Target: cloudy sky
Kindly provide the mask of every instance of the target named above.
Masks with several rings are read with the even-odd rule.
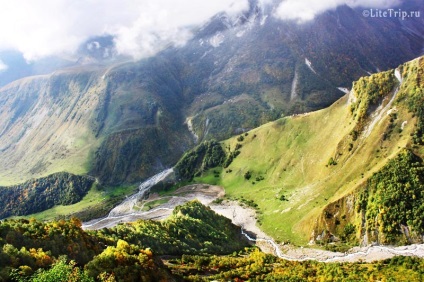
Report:
[[[211,1],[201,0],[0,0],[0,50],[11,49],[16,49],[22,52],[28,61],[35,60],[49,55],[74,52],[80,44],[92,36],[111,34],[115,36],[118,52],[140,58],[152,55],[170,42],[179,46],[192,36],[191,27],[202,24],[215,14],[222,11],[234,15],[248,8],[248,0],[215,0]],[[276,6],[274,16],[284,20],[288,19],[301,22],[310,20],[318,14],[342,4],[348,4],[352,6],[369,5],[376,7],[390,7],[399,0],[286,0]],[[0,60],[0,70],[7,68]],[[262,3],[270,3],[274,0],[261,0]]]
[[[353,8],[358,7],[381,8],[394,8],[402,1],[398,0],[321,0],[286,0],[281,3],[278,7],[276,11],[276,16],[282,19],[292,20],[296,20],[298,22],[305,22],[313,19],[317,15],[323,12],[337,7],[345,4]]]
[[[8,66],[5,64],[4,63],[1,59],[0,61],[0,72],[4,71],[8,69]]]
[[[218,12],[225,11],[231,14],[237,13],[248,8],[248,0],[215,0],[211,1],[191,0],[0,0],[0,49],[12,48],[22,51],[27,60],[32,60],[55,53],[75,51],[81,42],[94,35],[112,34],[117,36],[117,45],[119,52],[139,57],[152,52],[157,39],[164,41],[168,40],[177,43],[182,43],[189,35],[189,26],[199,25]]]

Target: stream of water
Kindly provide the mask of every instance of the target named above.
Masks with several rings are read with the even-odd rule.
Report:
[[[292,261],[303,261],[312,260],[322,262],[350,262],[362,260],[372,261],[392,257],[396,255],[424,257],[424,244],[418,244],[398,247],[392,246],[381,246],[355,247],[345,253],[327,251],[323,250],[307,248],[292,248],[293,252],[289,254],[284,254],[281,247],[273,239],[254,238],[250,237],[242,228],[241,232],[248,240],[256,243],[260,242],[268,244],[272,247],[273,253],[280,258]],[[171,168],[163,171],[151,177],[142,183],[140,185],[137,193],[127,198],[121,203],[111,210],[107,217],[92,220],[83,224],[83,229],[97,229],[114,226],[122,222],[130,222],[139,219],[141,214],[145,214],[149,212],[142,212],[137,204],[143,199],[148,191],[155,185],[164,180],[173,174],[174,170]],[[379,113],[380,116],[387,111],[393,102],[400,87],[400,84],[394,92],[393,96],[389,102]],[[403,79],[398,69],[395,70],[395,76],[401,85]],[[159,207],[150,212],[155,212],[161,210],[169,210],[169,208]],[[372,128],[382,117],[378,116],[370,127]]]
[[[140,184],[139,188],[137,193],[133,195],[128,197],[121,203],[112,209],[109,213],[107,217],[92,220],[83,224],[83,229],[90,229],[92,228],[97,229],[114,226],[122,222],[128,222],[137,220],[137,216],[139,216],[141,212],[137,208],[137,204],[146,194],[153,186],[164,180],[174,173],[173,167],[163,171],[151,177],[145,181]]]
[[[396,256],[416,256],[422,258],[424,257],[424,244],[417,244],[395,247],[397,246],[378,246],[356,247],[351,249],[346,253],[326,251],[317,249],[299,248],[300,252],[296,252],[292,255],[283,254],[279,245],[271,239],[254,238],[250,237],[242,228],[241,232],[248,240],[256,243],[259,242],[264,242],[271,245],[274,251],[274,254],[280,258],[291,261],[308,261],[310,260],[329,263],[334,262],[354,262],[362,260],[368,261],[372,261],[384,259]]]

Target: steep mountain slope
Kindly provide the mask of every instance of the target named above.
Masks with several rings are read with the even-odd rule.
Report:
[[[95,123],[96,111],[92,111],[99,106],[106,87],[95,70],[85,71],[77,70],[43,76],[27,78],[10,84],[1,89],[0,102],[1,106],[0,111],[1,120],[0,125],[1,182],[5,184],[9,182],[21,182],[33,175],[38,176],[60,171],[66,171],[74,173],[85,173],[88,169],[87,158],[90,154],[90,149],[98,143],[95,137],[97,124]]]
[[[238,152],[230,165],[222,169],[218,178],[206,176],[194,180],[201,181],[213,179],[214,184],[222,185],[229,195],[258,208],[261,226],[265,232],[280,240],[304,244],[310,240],[327,240],[334,235],[341,237],[346,230],[349,235],[354,234],[362,240],[365,234],[374,232],[372,220],[367,223],[362,221],[362,216],[369,218],[376,213],[364,206],[355,211],[361,200],[369,203],[367,207],[382,207],[388,203],[379,202],[371,195],[385,193],[390,197],[404,194],[397,188],[381,192],[379,184],[386,181],[395,187],[404,187],[407,180],[412,182],[407,189],[411,195],[410,208],[398,207],[404,212],[413,212],[415,216],[423,205],[420,180],[422,176],[422,163],[421,159],[424,155],[422,144],[423,131],[422,98],[424,94],[423,76],[424,58],[422,57],[401,66],[397,69],[362,78],[353,84],[353,90],[330,107],[319,111],[280,119],[262,126],[247,133],[227,140],[223,144],[228,152]],[[390,238],[381,242],[391,242],[398,239],[401,234],[400,223],[407,228],[409,224],[416,236],[410,236],[414,240],[420,240],[423,219],[421,215],[413,220],[408,215],[407,219],[399,218],[375,222],[379,226],[385,226],[390,222],[394,234],[391,238],[387,229],[381,232],[381,238]],[[405,161],[414,160],[410,165],[416,174],[411,173],[405,180],[387,179],[392,173],[393,169],[386,167],[389,159],[401,160],[400,166],[406,167],[403,159],[406,150],[408,156]],[[377,192],[368,192],[370,197],[360,196],[366,189],[367,180],[370,185],[377,185]],[[377,240],[370,235],[365,243]],[[382,176],[372,176],[378,171]],[[394,168],[400,164],[391,164]]]
[[[182,47],[172,47],[151,58],[136,62],[112,61],[102,64],[94,63],[99,54],[85,54],[92,59],[82,59],[89,64],[80,65],[47,75],[25,78],[0,88],[0,159],[0,183],[5,185],[24,181],[30,178],[44,176],[57,171],[67,171],[78,174],[89,173],[99,178],[100,182],[110,184],[138,181],[166,167],[174,165],[182,153],[198,141],[211,138],[224,139],[285,115],[319,109],[329,105],[344,94],[336,88],[349,85],[351,81],[369,72],[393,67],[422,53],[423,41],[422,19],[414,18],[405,23],[395,19],[386,18],[367,20],[358,11],[345,6],[318,16],[314,21],[300,25],[272,17],[274,6],[261,6],[255,1],[250,1],[250,10],[236,17],[218,14],[197,31],[195,37]]]
[[[45,76],[26,78],[3,87],[0,97],[1,109],[0,155],[4,160],[1,164],[1,183],[6,184],[23,181],[28,178],[37,177],[60,171],[66,171],[79,174],[91,171],[104,182],[117,183],[124,181],[133,182],[141,177],[152,174],[157,170],[174,163],[191,142],[190,132],[182,126],[183,120],[179,112],[181,102],[171,69],[166,73],[159,73],[153,79],[158,83],[146,89],[141,88],[147,70],[141,71],[133,64],[125,64],[109,69],[98,67],[80,67]],[[153,76],[151,71],[148,76]]]
[[[182,56],[181,61],[188,63],[185,69],[188,73],[183,81],[190,86],[184,92],[190,99],[194,99],[187,114],[192,122],[195,133],[201,138],[207,136],[220,139],[258,125],[271,118],[286,114],[304,112],[319,109],[327,106],[343,95],[336,87],[349,87],[352,81],[367,74],[394,67],[422,54],[423,37],[411,29],[404,28],[404,24],[396,19],[370,20],[363,17],[360,10],[354,10],[345,6],[318,16],[314,21],[299,25],[292,22],[278,20],[270,15],[272,12],[251,2],[251,9],[243,21],[233,21],[224,15],[216,17],[199,32],[203,37],[195,39],[176,53]],[[414,20],[422,23],[421,19]]]

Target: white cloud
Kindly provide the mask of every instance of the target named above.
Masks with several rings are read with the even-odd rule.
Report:
[[[192,36],[191,29],[194,26],[200,25],[218,12],[225,11],[231,15],[238,13],[248,8],[248,0],[238,0],[234,1],[222,0],[207,1],[183,0],[174,1],[170,0],[154,0],[142,5],[140,11],[138,18],[129,25],[121,25],[115,30],[111,29],[111,33],[116,34],[117,38],[116,40],[118,52],[123,53],[130,54],[137,58],[151,55],[171,42],[176,45],[182,45]]]
[[[285,0],[280,4],[276,10],[275,16],[281,19],[290,20],[295,20],[299,22],[303,22],[311,20],[316,16],[328,10],[334,9],[340,6],[345,4],[353,8],[356,7],[381,8],[393,8],[400,3],[400,0]]]
[[[1,59],[0,62],[0,73],[8,69],[8,66],[5,64],[4,63]]]
[[[189,0],[49,0],[22,0],[18,1],[0,0],[0,49],[12,48],[22,51],[27,60],[33,60],[53,54],[64,53],[70,53],[76,50],[83,41],[92,36],[110,33],[116,36],[116,41],[119,52],[132,55],[138,58],[151,55],[163,48],[168,44],[183,44],[191,36],[189,28],[194,25],[199,25],[218,12],[225,11],[230,14],[237,13],[248,8],[248,0],[217,0],[211,1]]]

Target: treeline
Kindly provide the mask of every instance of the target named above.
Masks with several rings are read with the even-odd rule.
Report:
[[[366,216],[366,231],[372,241],[379,241],[382,243],[397,243],[402,236],[405,244],[410,239],[401,235],[405,234],[411,237],[420,237],[424,232],[424,164],[422,159],[406,149],[395,158],[389,161],[380,171],[376,173],[368,180],[367,185],[360,197],[358,205],[358,211],[363,211]],[[408,232],[402,232],[402,227],[408,228]]]
[[[308,281],[424,281],[424,259],[405,257],[396,257],[386,260],[373,263],[324,263],[313,261],[297,262],[280,259],[268,254],[265,254],[256,249],[251,249],[246,252],[235,253],[229,256],[201,256],[185,255],[178,259],[170,259],[167,264],[174,274],[186,281],[291,281],[295,282]]]
[[[361,77],[353,86],[353,92],[356,97],[356,101],[350,105],[350,109],[353,115],[357,120],[357,124],[354,130],[354,136],[360,132],[363,128],[369,114],[374,107],[376,107],[377,103],[382,101],[384,97],[385,97],[393,91],[395,86],[395,79],[393,70],[379,73],[366,77]]]
[[[81,229],[81,222],[77,219],[43,222],[32,219],[6,220],[0,221],[0,281],[90,281],[234,281],[424,281],[424,260],[418,258],[398,257],[370,264],[364,263],[321,263],[312,261],[298,262],[285,261],[269,254],[264,254],[256,248],[247,247],[246,242],[240,239],[239,229],[231,224],[229,220],[218,215],[195,200],[177,208],[170,218],[161,222],[143,221],[127,224],[121,224],[114,228],[87,232]],[[166,255],[159,258],[159,254]]]
[[[241,235],[240,228],[233,225],[230,220],[213,212],[209,207],[203,206],[199,201],[193,201],[184,205],[176,207],[170,217],[163,221],[143,221],[143,220],[128,224],[121,224],[109,229],[104,229],[95,231],[95,236],[109,245],[114,244],[120,239],[144,248],[151,248],[155,254],[160,255],[205,254],[227,254],[241,249],[247,245],[246,239]]]
[[[0,205],[2,208],[0,211],[0,219],[17,215],[27,215],[43,211],[57,205],[68,205],[79,202],[88,192],[92,186],[95,180],[91,177],[74,175],[66,172],[59,172],[43,178],[30,180],[24,183],[18,185],[6,187],[0,187]]]
[[[175,167],[178,175],[182,180],[192,180],[194,176],[198,176],[207,169],[216,167],[222,165],[226,159],[226,155],[220,143],[214,140],[205,141],[200,144],[193,149],[186,153],[180,160]]]
[[[86,232],[81,229],[81,222],[75,218],[68,221],[63,220],[50,222],[42,222],[32,219],[6,220],[0,221],[0,281],[16,280],[21,281],[95,281],[169,281],[173,281],[170,272],[155,255],[163,254],[170,255],[195,254],[226,254],[243,249],[249,244],[240,234],[240,228],[232,225],[230,220],[217,214],[197,201],[193,201],[176,208],[170,218],[161,222],[143,221],[127,224],[121,224],[113,228]],[[64,280],[58,280],[59,275],[65,276]]]
[[[238,142],[233,150],[229,147],[225,148],[229,151],[226,153],[220,143],[214,140],[208,140],[203,142],[194,148],[185,153],[175,167],[175,170],[179,179],[184,181],[185,180],[191,181],[195,177],[199,176],[208,169],[220,167],[223,168],[227,168],[240,153],[242,146],[241,142],[243,142],[248,133],[243,134],[238,136],[237,140]],[[215,175],[218,177],[219,173],[215,171]],[[256,134],[252,137],[255,138]]]

